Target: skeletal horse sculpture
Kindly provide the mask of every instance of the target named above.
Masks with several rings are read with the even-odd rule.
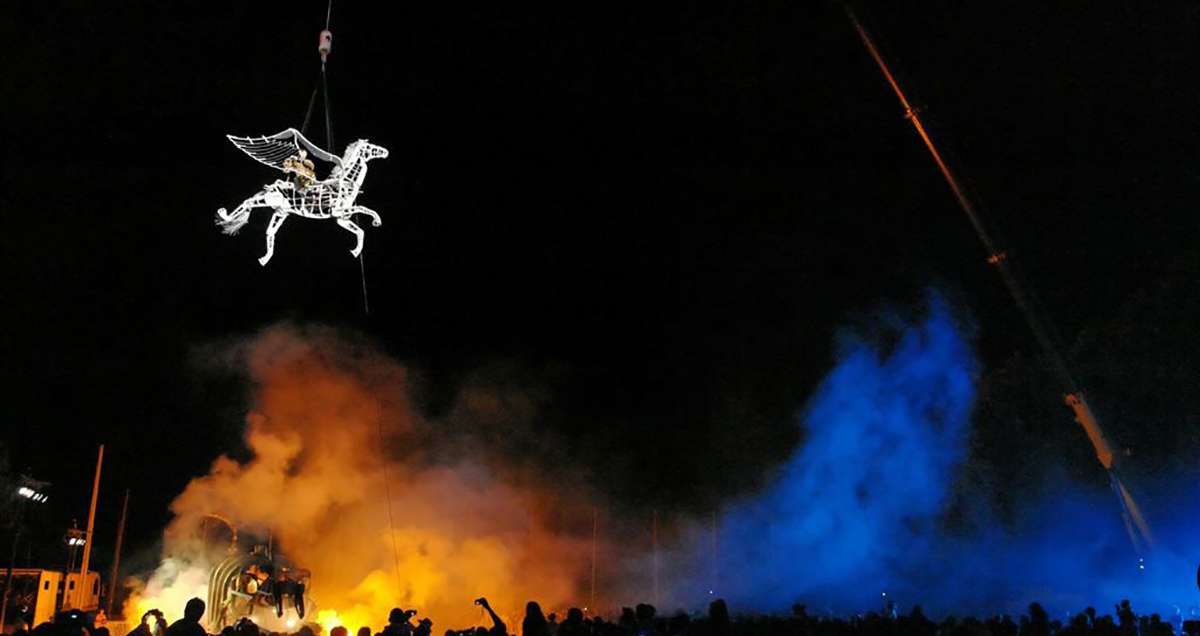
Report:
[[[232,143],[255,160],[292,176],[292,180],[280,179],[266,186],[258,193],[247,199],[231,213],[222,208],[217,211],[216,223],[227,234],[235,234],[247,223],[253,208],[268,207],[275,210],[266,230],[266,253],[258,260],[264,267],[273,255],[275,235],[289,214],[315,219],[334,219],[339,226],[356,235],[356,245],[350,253],[357,258],[363,247],[364,231],[350,219],[355,213],[371,217],[374,226],[381,226],[381,219],[375,211],[355,203],[366,175],[368,160],[388,157],[388,150],[365,140],[358,140],[348,145],[342,158],[327,152],[306,139],[299,131],[290,128],[274,135],[262,137],[241,137],[226,135]],[[307,157],[310,155],[333,165],[326,179],[318,179],[313,162]]]

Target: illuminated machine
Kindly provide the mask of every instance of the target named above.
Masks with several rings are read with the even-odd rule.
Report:
[[[256,613],[271,612],[278,618],[282,618],[287,611],[294,611],[297,618],[303,619],[307,608],[312,607],[312,602],[305,595],[311,573],[307,570],[293,568],[273,558],[265,546],[259,546],[249,553],[234,553],[217,564],[211,571],[208,589],[208,629],[215,633],[245,617],[254,619]]]
[[[219,633],[224,627],[233,625],[242,618],[250,618],[260,625],[270,623],[272,613],[277,620],[289,613],[288,624],[293,618],[302,619],[314,606],[312,599],[306,595],[311,573],[307,570],[293,567],[274,554],[269,539],[267,545],[257,545],[248,552],[240,548],[238,527],[229,519],[219,514],[209,513],[200,526],[200,540],[208,543],[211,527],[208,522],[217,522],[228,530],[228,546],[221,549],[227,555],[215,564],[209,574],[207,608],[207,622],[210,633]]]
[[[78,609],[89,613],[100,608],[100,574],[90,569],[82,585],[82,594],[78,590],[80,586],[80,573],[76,571],[65,572],[57,570],[26,568],[13,568],[8,602],[7,619],[11,621],[19,617],[31,626],[50,621],[63,606],[64,600],[69,605],[78,605]],[[0,587],[3,587],[6,569],[0,567]]]

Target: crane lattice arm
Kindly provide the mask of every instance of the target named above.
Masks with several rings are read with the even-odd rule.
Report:
[[[941,154],[922,122],[918,111],[914,109],[871,38],[847,3],[845,7],[848,16],[868,52],[879,68],[888,84],[900,101],[905,117],[913,126],[951,190],[957,202],[967,216],[987,252],[987,262],[996,268],[1009,293],[1020,310],[1059,379],[1063,392],[1064,401],[1074,412],[1076,420],[1084,430],[1092,445],[1098,460],[1107,472],[1113,490],[1119,500],[1126,529],[1135,548],[1139,553],[1153,546],[1152,535],[1138,505],[1120,479],[1116,464],[1117,457],[1064,359],[1044,323],[1010,267],[1007,253],[997,248],[976,207]]]

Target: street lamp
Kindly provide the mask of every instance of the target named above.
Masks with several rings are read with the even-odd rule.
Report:
[[[44,491],[51,485],[47,482],[41,481],[33,479],[23,474],[20,478],[16,493],[20,497],[35,503],[46,503],[48,500],[48,496]]]
[[[47,495],[38,492],[26,487],[18,487],[18,495],[38,503],[45,503],[48,499]]]
[[[18,544],[23,528],[25,505],[18,505],[14,524],[12,550],[7,568],[5,572],[3,591],[0,595],[0,625],[4,624],[6,617],[6,611],[9,599]],[[25,475],[21,475],[14,493],[19,502],[31,502],[44,505],[48,500],[46,492],[51,483],[37,480]]]
[[[70,573],[75,567],[77,551],[86,544],[87,540],[85,531],[78,528],[73,519],[73,526],[68,529],[64,538],[64,542],[68,547],[68,559],[66,568],[66,572]]]

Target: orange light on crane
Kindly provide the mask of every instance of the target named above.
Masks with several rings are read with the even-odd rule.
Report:
[[[1092,445],[1098,460],[1107,472],[1112,487],[1120,503],[1124,522],[1132,544],[1138,552],[1153,546],[1153,539],[1149,528],[1135,500],[1121,481],[1114,463],[1116,458],[1108,441],[1041,318],[1009,266],[1007,253],[997,248],[973,203],[944,159],[921,121],[919,111],[913,108],[873,41],[848,4],[844,4],[845,10],[863,44],[900,102],[906,120],[910,122],[921,139],[961,208],[967,216],[988,253],[987,262],[996,267],[1006,287],[1050,362],[1064,389],[1064,401],[1074,412],[1076,420],[1084,430]],[[1144,570],[1144,560],[1138,562]]]

